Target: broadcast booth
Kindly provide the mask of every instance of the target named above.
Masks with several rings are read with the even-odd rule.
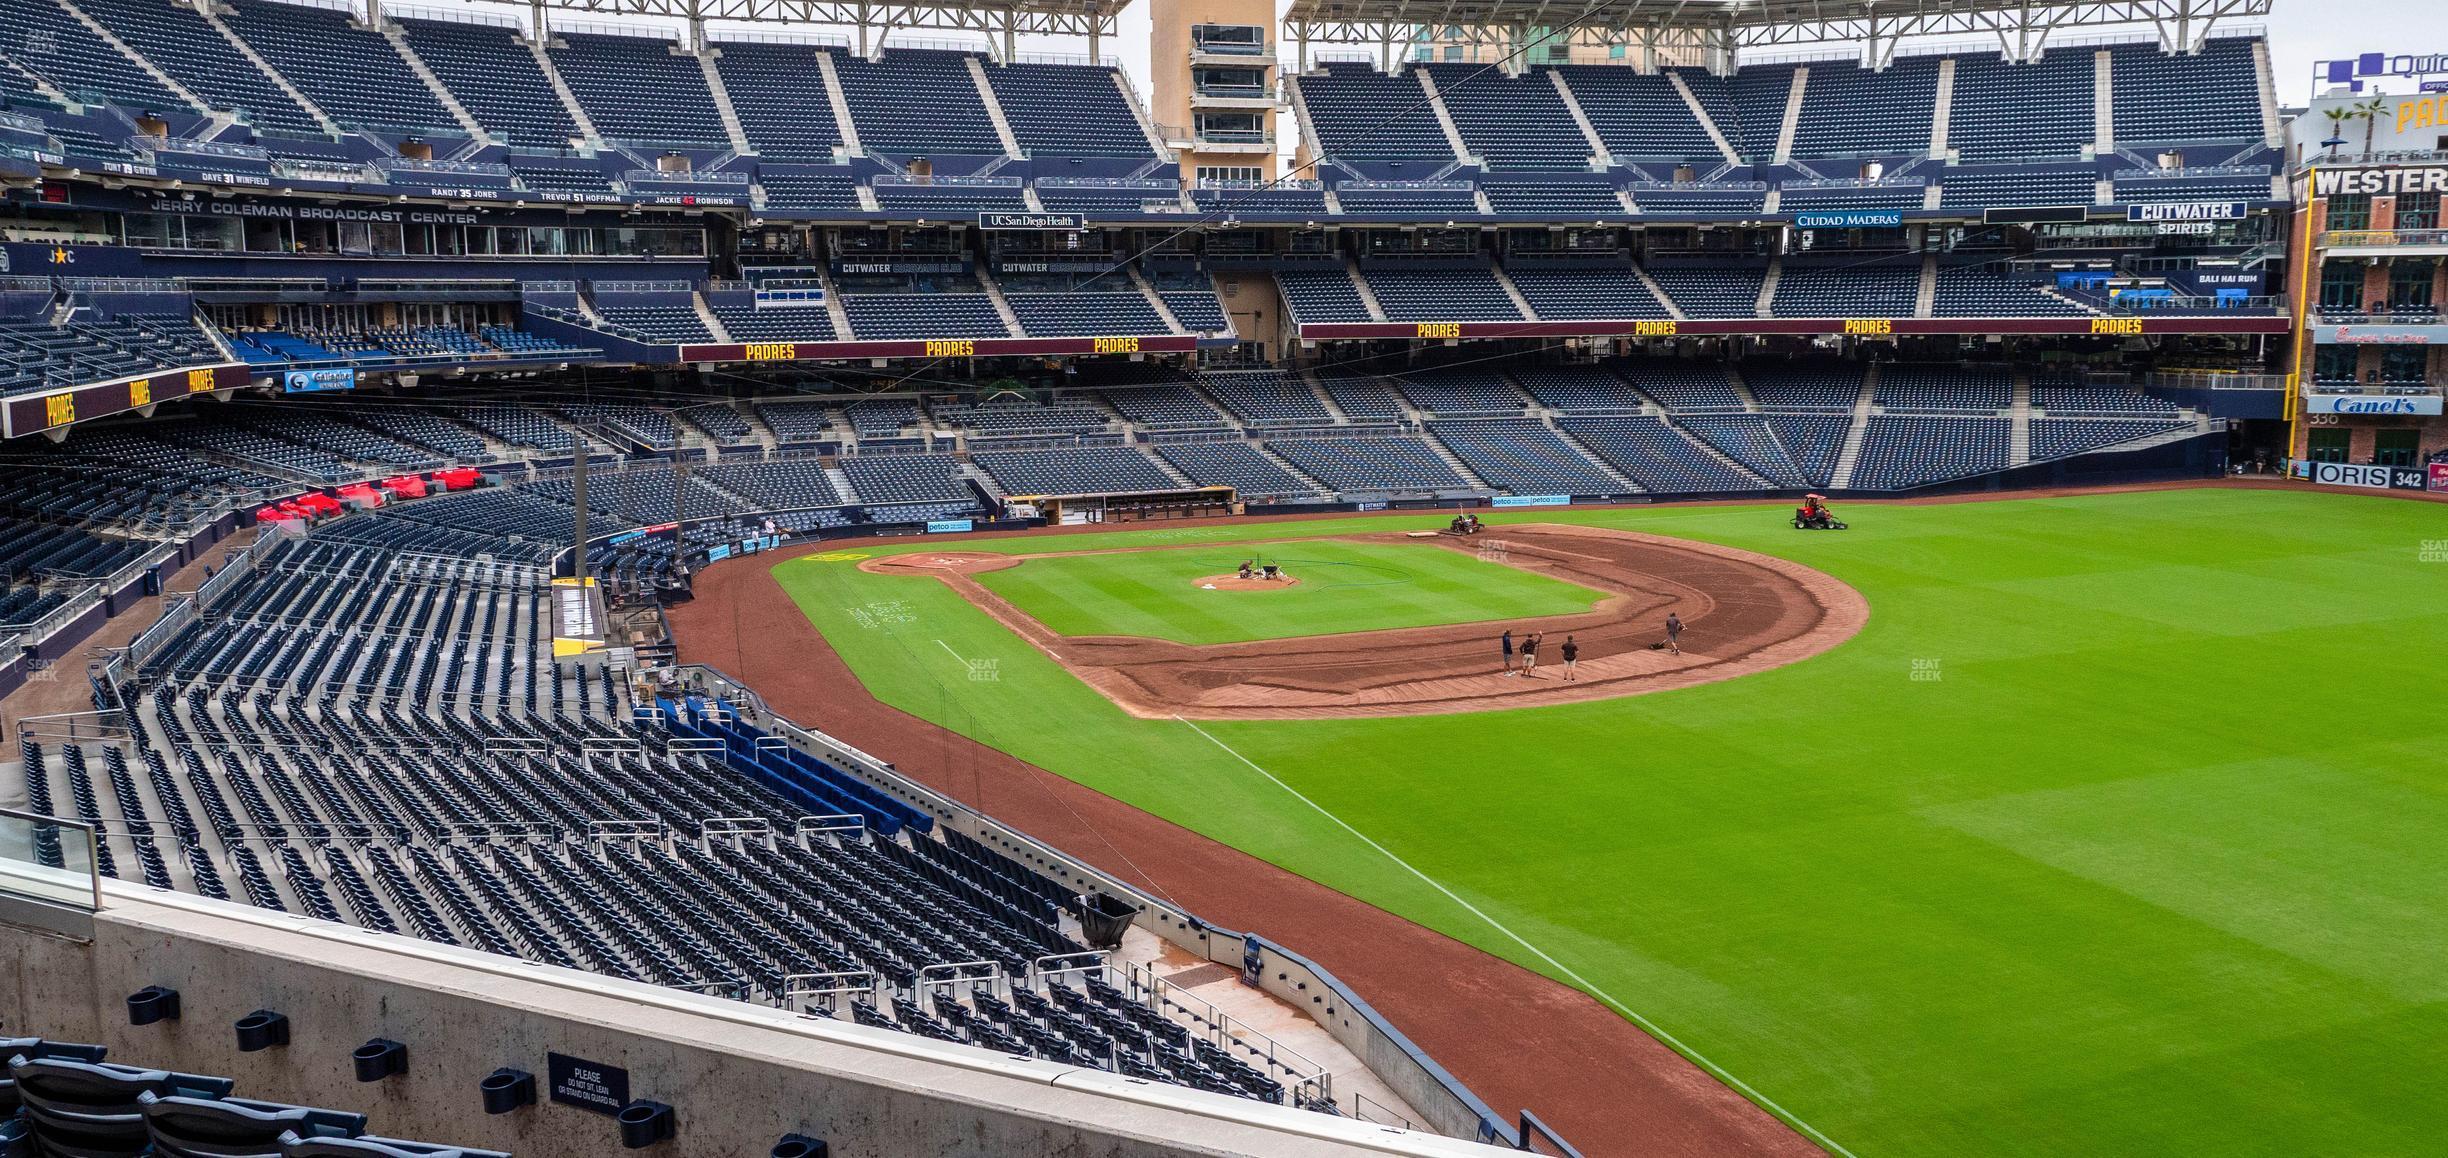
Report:
[[[1033,509],[1050,523],[1060,525],[1161,521],[1243,514],[1244,508],[1232,486],[1206,486],[1173,490],[1113,493],[1009,496],[1006,501],[1010,514],[1024,514],[1020,508]]]

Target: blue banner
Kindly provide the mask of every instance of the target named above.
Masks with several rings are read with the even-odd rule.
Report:
[[[1535,495],[1531,496],[1511,495],[1499,495],[1492,499],[1492,506],[1501,507],[1565,506],[1570,504],[1570,495]]]
[[[1872,211],[1798,212],[1794,215],[1793,224],[1798,228],[1810,229],[1821,228],[1900,228],[1903,223],[1902,212],[1898,209]]]
[[[344,367],[318,370],[296,370],[283,372],[283,388],[285,393],[302,393],[351,390],[356,384],[356,370]]]
[[[939,519],[928,521],[926,528],[927,533],[958,533],[971,531],[973,527],[973,519]]]

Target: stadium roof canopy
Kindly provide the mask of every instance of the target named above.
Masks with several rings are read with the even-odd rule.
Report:
[[[1996,36],[2002,50],[2018,60],[2037,54],[2048,35],[2072,27],[2153,24],[2162,42],[2179,50],[2195,47],[2220,23],[2269,13],[2272,0],[1723,0],[1295,0],[1284,18],[1284,37],[1300,43],[1368,44],[1394,52],[1413,42],[1512,44],[1568,32],[1572,44],[1625,45],[1695,63],[1690,50],[1727,54],[1767,46],[1842,41],[1867,43],[1881,60],[1904,38]]]
[[[655,17],[685,21],[694,41],[701,42],[706,21],[834,26],[858,30],[861,49],[869,48],[868,37],[899,29],[973,31],[1006,38],[1023,33],[1087,37],[1093,56],[1097,42],[1115,32],[1116,18],[1131,0],[916,0],[912,2],[858,2],[854,0],[489,0],[529,9],[534,23],[568,26],[565,14]]]

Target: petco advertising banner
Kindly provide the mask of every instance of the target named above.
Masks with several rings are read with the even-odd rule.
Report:
[[[1498,507],[1566,506],[1570,504],[1570,495],[1536,495],[1532,496],[1510,495],[1499,495],[1492,499],[1491,506]]]
[[[2304,397],[2304,412],[2308,414],[2436,416],[2443,414],[2443,400],[2440,395],[2388,396],[2331,394],[2311,394]]]

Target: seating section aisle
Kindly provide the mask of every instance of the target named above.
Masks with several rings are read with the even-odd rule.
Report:
[[[1683,493],[1707,493],[1769,490],[1769,485],[1725,463],[1680,430],[1658,417],[1618,417],[1566,419],[1560,424],[1566,432],[1648,491]]]
[[[1851,483],[1857,489],[1891,490],[1904,489],[2003,469],[2010,464],[2010,420],[2004,418],[1871,415]]]
[[[1485,482],[1516,494],[1594,496],[1628,493],[1629,489],[1543,424],[1525,419],[1469,421],[1441,421],[1431,424],[1428,430]]]
[[[608,140],[637,146],[727,149],[730,143],[697,60],[671,41],[654,37],[561,32],[547,55],[598,131]]]
[[[1441,460],[1420,438],[1405,436],[1383,438],[1351,437],[1271,439],[1267,445],[1305,472],[1338,491],[1371,493],[1464,490],[1475,488]]]
[[[743,131],[762,159],[780,162],[830,162],[843,139],[829,100],[824,99],[820,86],[811,92],[810,81],[821,75],[817,55],[834,50],[807,45],[742,41],[717,42],[715,64]]]
[[[974,453],[971,459],[991,475],[1006,493],[1016,495],[1055,495],[1173,491],[1181,487],[1140,449],[1119,447],[1078,447],[1061,450]]]
[[[345,127],[380,131],[440,130],[457,136],[463,129],[382,34],[364,26],[349,10],[311,7],[265,0],[224,0],[220,6],[224,23],[322,110]]]
[[[499,25],[401,17],[398,22],[412,50],[487,131],[507,143],[519,146],[565,148],[581,135],[576,124],[514,28]]]
[[[1153,450],[1196,484],[1233,486],[1241,497],[1254,498],[1293,496],[1310,498],[1317,490],[1250,444],[1243,442],[1180,442],[1154,445]]]

